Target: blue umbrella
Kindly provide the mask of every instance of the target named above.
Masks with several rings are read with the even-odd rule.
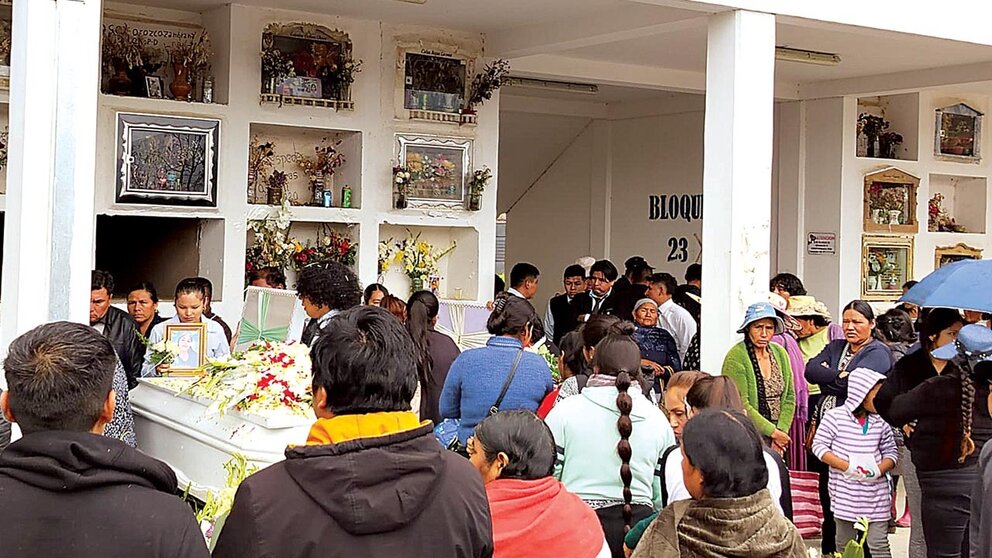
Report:
[[[899,301],[915,304],[922,307],[961,309],[992,313],[992,260],[965,260],[944,266],[927,276],[905,294]]]

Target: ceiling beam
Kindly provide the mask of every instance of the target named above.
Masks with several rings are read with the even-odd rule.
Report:
[[[705,91],[706,76],[704,72],[700,72],[570,57],[560,55],[540,54],[512,60],[512,73],[516,76],[543,79],[553,79],[597,84],[681,92],[699,93]],[[799,98],[798,84],[778,81],[775,88],[775,95],[777,99],[793,100]]]
[[[987,0],[960,0],[954,3],[953,9],[941,3],[921,0],[907,2],[850,0],[843,0],[798,2],[794,0],[631,0],[638,3],[687,10],[717,12],[732,9],[746,10],[865,28],[865,32],[890,31],[907,34],[946,39],[983,45],[992,46],[992,36],[985,25],[963,25],[961,16],[973,22],[992,20],[992,3]]]
[[[501,90],[499,101],[499,112],[511,112],[541,114],[549,114],[563,116],[575,116],[596,119],[605,119],[609,116],[608,104],[601,102],[530,96],[522,94],[507,94]]]
[[[984,62],[964,65],[949,66],[879,75],[802,83],[799,87],[799,97],[804,100],[852,95],[881,94],[889,94],[972,83],[992,81],[992,62]]]
[[[515,58],[540,54],[548,54],[664,34],[688,29],[706,27],[706,17],[680,11],[666,9],[639,4],[627,4],[618,8],[584,17],[559,20],[553,23],[529,25],[487,34],[487,55],[505,58]]]

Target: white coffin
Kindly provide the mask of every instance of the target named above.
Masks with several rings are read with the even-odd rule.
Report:
[[[139,379],[140,385],[130,392],[130,400],[134,415],[136,435],[139,449],[171,466],[176,473],[181,491],[188,486],[191,494],[203,500],[208,490],[217,492],[224,488],[226,481],[226,472],[223,466],[236,452],[244,455],[250,464],[263,468],[283,459],[286,445],[304,445],[313,419],[291,414],[262,416],[228,410],[224,415],[206,411],[211,402],[183,395],[159,385],[159,379]],[[174,383],[177,379],[171,378],[167,382]]]

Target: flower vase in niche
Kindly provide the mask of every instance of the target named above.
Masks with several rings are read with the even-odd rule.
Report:
[[[406,195],[402,193],[396,193],[394,197],[394,205],[396,209],[406,209],[408,206]]]
[[[175,78],[170,85],[170,90],[176,100],[188,101],[192,87],[188,81],[189,75],[189,66],[182,64],[174,64]]]
[[[868,285],[868,290],[877,290],[879,280],[878,276],[874,275],[869,275],[867,279]]]
[[[417,292],[424,290],[424,282],[422,278],[419,277],[411,279],[411,294]]]
[[[876,224],[886,224],[886,210],[880,209],[873,209],[873,222]]]
[[[477,211],[481,210],[481,201],[482,197],[481,194],[470,194],[469,198],[469,202],[468,209],[471,211]]]
[[[281,187],[269,187],[267,190],[267,205],[280,205],[282,202],[283,193]]]
[[[900,219],[902,211],[898,210],[888,210],[888,223],[891,225],[897,225],[901,224]]]

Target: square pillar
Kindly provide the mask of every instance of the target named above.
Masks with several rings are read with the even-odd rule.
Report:
[[[10,118],[6,227],[4,241],[2,347],[23,332],[45,322],[55,320],[71,320],[88,323],[89,278],[93,260],[94,228],[94,198],[97,102],[99,78],[102,0],[57,1],[53,0],[20,0],[14,5],[12,32]]]
[[[704,157],[703,263],[704,269],[701,346],[702,370],[718,374],[726,351],[741,338],[736,333],[747,305],[768,299],[773,133],[775,15],[743,11],[732,11],[710,16],[708,31]]]

